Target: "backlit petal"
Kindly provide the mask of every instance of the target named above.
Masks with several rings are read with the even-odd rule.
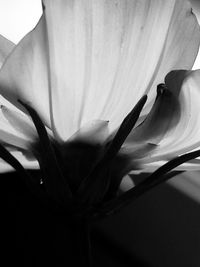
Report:
[[[24,127],[24,131],[21,129],[20,131],[19,128],[15,127],[10,123],[8,118],[7,115],[5,117],[5,113],[8,113],[4,110],[3,112],[3,109],[7,109],[5,107],[1,106],[0,111],[0,143],[3,143],[10,146],[10,145],[15,147],[21,149],[25,150],[29,148],[31,142],[33,142],[33,136],[34,132],[30,135],[25,131],[26,127]],[[17,125],[19,121],[15,121],[15,125]],[[17,114],[16,112],[15,116]]]
[[[13,43],[7,39],[5,38],[1,35],[0,36],[0,69],[2,65],[8,55],[10,54],[14,47],[15,46],[14,43]]]
[[[29,139],[34,141],[37,137],[37,133],[35,127],[30,118],[26,115],[19,111],[15,111],[5,106],[1,106],[1,109],[4,116],[16,131],[22,134],[28,138]]]
[[[154,144],[158,144],[164,137],[167,133],[169,131],[174,127],[175,127],[180,119],[180,105],[177,98],[170,90],[166,89],[163,85],[159,85],[157,91],[157,96],[153,106],[150,112],[146,118],[139,126],[132,130],[126,141],[126,143],[133,147],[135,143],[139,143],[148,142]]]
[[[199,115],[200,99],[200,69],[199,70],[187,72],[186,76],[183,82],[179,97],[180,104],[181,116],[179,122],[165,137],[159,144],[155,150],[153,156],[146,160],[150,162],[162,159],[167,160],[178,155],[194,150],[199,149],[200,145],[200,119]],[[168,75],[166,79],[167,86],[175,87],[178,83],[178,77],[180,78],[180,71],[176,71]],[[195,169],[200,166],[199,164],[194,163],[188,164],[188,169]],[[183,166],[180,167],[184,170]],[[173,76],[173,79],[170,78]],[[177,79],[175,78],[177,75]]]
[[[171,69],[184,68],[191,68],[197,53],[200,38],[198,25],[188,2],[184,0],[171,0],[167,1],[161,0],[150,1],[124,0],[112,0],[108,1],[102,0],[48,0],[43,2],[45,7],[45,12],[36,29],[24,38],[10,56],[0,73],[0,89],[3,95],[16,104],[17,98],[27,101],[37,110],[46,124],[52,127],[56,136],[61,139],[66,140],[84,124],[89,121],[100,119],[110,121],[111,128],[115,129],[144,93],[149,91],[150,99],[152,99],[157,84],[163,82],[164,77]]]
[[[68,140],[69,142],[73,141],[77,142],[78,141],[82,141],[87,143],[96,144],[102,144],[108,139],[109,135],[109,130],[108,126],[109,122],[108,121],[96,120],[94,121],[92,121],[86,124],[82,127]]]
[[[18,107],[21,108],[23,107],[18,103],[18,99],[24,100],[26,102],[31,103],[34,107],[39,113],[46,124],[50,125],[49,102],[48,70],[48,43],[46,39],[46,29],[44,16],[40,21],[38,26],[19,43],[8,57],[4,66],[1,70],[0,75],[0,93],[11,102]]]
[[[199,34],[197,23],[192,14],[189,5],[182,1],[142,1],[126,1],[86,1],[60,1],[61,5],[56,5],[56,1],[45,1],[47,18],[49,23],[48,32],[50,43],[51,66],[55,72],[62,74],[64,69],[66,76],[53,76],[51,80],[56,90],[52,90],[52,111],[55,128],[66,137],[69,131],[65,125],[71,125],[73,130],[89,120],[102,118],[100,119],[110,120],[111,127],[117,126],[120,121],[135,104],[139,97],[162,80],[170,68],[183,67],[191,68],[198,49]],[[66,114],[73,114],[73,124],[65,123],[72,118]],[[62,20],[65,16],[65,24],[58,33],[59,25],[63,25]],[[68,97],[72,103],[65,102]],[[60,55],[63,50],[66,57]],[[63,102],[62,106],[57,104]]]

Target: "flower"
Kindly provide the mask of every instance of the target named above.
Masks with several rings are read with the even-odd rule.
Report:
[[[71,187],[74,179],[78,179],[88,173],[88,169],[100,157],[102,152],[100,148],[106,148],[112,141],[123,120],[143,95],[148,94],[148,101],[141,113],[136,126],[130,132],[119,152],[112,170],[117,177],[120,172],[120,177],[133,170],[143,169],[147,171],[152,171],[170,159],[199,147],[200,143],[200,118],[198,114],[200,91],[198,87],[200,76],[200,71],[190,71],[198,51],[200,41],[199,26],[187,0],[158,0],[154,1],[120,0],[43,0],[43,14],[34,30],[29,33],[15,46],[1,37],[1,57],[3,64],[0,73],[1,112],[0,121],[0,139],[2,144],[22,163],[25,168],[38,168],[38,161],[41,167],[44,163],[38,144],[46,140],[41,134],[38,140],[37,128],[42,122],[45,126],[58,162],[65,160],[70,162]],[[199,169],[200,165],[194,161],[182,165],[179,169]],[[133,113],[139,115],[146,99],[142,98]],[[65,162],[61,170],[65,172]],[[28,114],[33,118],[34,124]]]

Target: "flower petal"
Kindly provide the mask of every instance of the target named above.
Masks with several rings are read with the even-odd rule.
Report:
[[[2,106],[1,105],[0,112],[0,142],[5,144],[9,146],[14,146],[15,148],[24,150],[28,149],[32,141],[33,142],[34,141],[33,136],[33,134],[30,135],[21,129],[19,132],[19,128],[13,126],[6,117],[7,115],[5,116],[6,111],[4,111],[2,110],[6,108]],[[18,121],[15,121],[15,125],[17,125]],[[26,127],[23,128],[26,129]]]
[[[185,73],[185,78],[183,81],[181,89],[179,96],[180,110],[180,118],[179,122],[161,141],[155,150],[153,155],[149,158],[145,159],[146,163],[151,161],[153,166],[155,161],[166,160],[193,150],[199,149],[200,145],[200,118],[199,114],[200,98],[200,70],[195,71],[190,71]],[[174,87],[178,86],[182,71],[176,71],[169,74],[166,78],[166,82],[168,85],[168,87]],[[186,168],[193,170],[200,169],[200,165],[195,163],[185,164]],[[182,165],[180,169],[184,169]]]
[[[157,89],[157,96],[151,111],[146,118],[140,125],[133,129],[126,141],[126,143],[130,143],[130,147],[135,145],[133,144],[146,142],[154,144],[158,144],[166,134],[170,130],[177,125],[180,118],[180,109],[177,97],[169,90],[163,85],[159,85]]]
[[[112,130],[116,128],[142,95],[150,90],[150,99],[154,96],[154,89],[157,84],[163,82],[164,77],[171,69],[184,68],[191,68],[197,53],[200,38],[198,25],[187,0],[172,0],[168,1],[158,0],[152,1],[146,0],[142,1],[132,0],[87,0],[83,1],[77,0],[43,1],[45,8],[44,14],[35,30],[25,37],[10,56],[0,73],[0,90],[2,94],[16,104],[17,98],[32,104],[47,125],[53,128],[56,137],[66,140],[86,122],[98,119],[109,120]]]
[[[109,122],[107,121],[97,120],[86,123],[83,127],[82,127],[72,136],[68,139],[69,142],[78,141],[82,141],[87,143],[96,144],[102,144],[108,139],[109,135],[109,130],[108,126]]]
[[[17,131],[25,136],[29,139],[33,141],[38,137],[36,136],[38,136],[35,128],[34,125],[28,116],[19,111],[18,112],[8,108],[8,107],[2,105],[1,108],[2,112],[4,116],[12,126]]]
[[[0,68],[7,57],[11,52],[14,48],[15,45],[12,42],[5,38],[1,35],[0,36]]]
[[[79,123],[94,119],[109,119],[112,127],[116,126],[125,115],[135,104],[147,88],[149,89],[155,79],[154,84],[162,80],[169,69],[173,67],[191,67],[197,52],[199,39],[196,21],[190,11],[189,5],[182,1],[152,1],[149,5],[149,1],[121,1],[86,1],[72,1],[61,1],[62,5],[56,5],[55,1],[46,1],[46,12],[49,24],[48,33],[51,46],[50,51],[53,70],[62,73],[63,67],[69,79],[54,76],[52,81],[56,90],[52,90],[53,119],[56,127],[63,136],[67,135],[66,121],[63,117],[69,114],[73,114],[73,123],[72,128],[80,127]],[[62,25],[62,18],[65,18],[65,26],[61,29],[62,37],[58,31],[58,25]],[[68,98],[73,99],[72,105],[68,105],[63,102]],[[61,61],[60,51],[65,51],[66,58]],[[158,67],[162,69],[157,77],[156,76]],[[192,29],[193,43],[189,33]],[[58,108],[58,103],[62,103]]]
[[[131,146],[132,145],[123,146],[120,150],[120,154],[125,155],[129,157],[133,163],[138,160],[150,155],[152,152],[153,154],[154,148],[155,150],[157,146],[151,143],[145,142],[143,143],[137,143]]]
[[[24,150],[29,149],[32,144],[37,141],[38,135],[35,126],[29,116],[28,116],[21,111],[0,95],[0,142],[5,144],[9,146],[14,146],[15,148]],[[46,128],[46,129],[48,133],[52,138],[52,132],[50,129]]]
[[[49,104],[49,96],[48,73],[48,53],[47,51],[48,43],[46,39],[46,29],[44,17],[40,19],[37,27],[29,34],[23,38],[21,42],[13,49],[6,62],[1,70],[0,75],[0,92],[3,96],[20,109],[23,107],[19,104],[18,99],[24,100],[24,102],[30,102],[39,113],[44,120],[47,125],[50,125]]]

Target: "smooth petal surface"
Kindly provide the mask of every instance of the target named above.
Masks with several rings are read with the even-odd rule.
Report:
[[[25,136],[30,140],[33,141],[37,138],[37,133],[35,127],[30,118],[26,115],[19,111],[13,110],[5,106],[1,106],[1,109],[4,116],[10,124],[16,131]]]
[[[48,72],[48,43],[46,39],[46,29],[44,17],[40,21],[38,27],[23,39],[14,49],[9,57],[8,57],[0,75],[1,76],[0,81],[0,93],[11,102],[18,107],[22,108],[18,101],[20,99],[32,104],[38,111],[48,126],[50,122],[49,105],[49,99]]]
[[[30,144],[34,141],[36,137],[34,129],[33,129],[32,133],[31,131],[26,120],[29,118],[25,119],[22,122],[22,118],[19,118],[23,115],[17,116],[20,111],[19,112],[15,111],[17,110],[16,108],[12,111],[8,108],[4,106],[1,105],[0,112],[0,142],[10,146],[10,145],[15,147],[21,149],[25,150],[29,148]],[[3,103],[7,103],[7,101],[3,99]],[[20,125],[21,123],[21,127],[20,129]],[[12,106],[11,104],[9,107]],[[1,101],[2,103],[2,98]]]
[[[2,112],[3,112],[2,105],[8,105],[9,107],[14,105],[11,104],[7,101],[1,96],[0,97],[1,108],[0,117],[0,126],[1,124],[0,131],[0,142],[14,146],[18,148],[25,149],[27,148],[27,138],[19,134],[18,135],[18,131],[15,131],[10,124],[6,122],[5,118]],[[15,44],[10,41],[2,36],[0,34],[0,69],[3,64],[8,56],[14,48]],[[9,167],[6,163],[2,162],[0,162],[0,169],[2,172],[5,171],[12,169],[12,167]],[[15,115],[16,110],[15,108],[15,112],[13,112]],[[30,140],[29,138],[28,136],[28,140]]]
[[[95,121],[91,121],[88,123],[87,123],[76,132],[68,141],[71,142],[75,141],[75,142],[79,141],[94,144],[102,144],[108,139],[109,135],[109,129],[108,125],[109,123],[108,121],[96,120]]]
[[[159,85],[157,89],[157,96],[153,106],[151,110],[143,122],[137,127],[133,129],[126,141],[127,146],[133,146],[138,143],[142,143],[146,142],[154,144],[158,144],[171,129],[176,126],[180,119],[180,104],[178,100],[178,96],[173,95],[177,92],[172,92],[163,85]],[[180,91],[180,86],[175,88]]]
[[[184,68],[191,68],[197,53],[200,38],[198,25],[188,2],[184,0],[156,0],[152,1],[146,0],[142,1],[132,0],[112,0],[108,1],[102,0],[50,0],[42,2],[45,7],[44,14],[35,30],[25,37],[20,43],[9,58],[0,73],[0,92],[11,101],[16,104],[18,98],[32,105],[37,111],[47,125],[53,128],[56,137],[66,140],[86,122],[99,119],[110,121],[111,130],[117,128],[123,119],[144,93],[149,93],[151,99],[155,96],[154,92],[157,84],[163,82],[164,77],[171,69]],[[149,109],[152,104],[150,100]]]
[[[0,69],[2,65],[6,58],[11,52],[13,49],[15,45],[15,44],[10,41],[2,36],[1,34],[0,37]]]
[[[167,160],[178,155],[180,155],[193,150],[199,149],[200,145],[200,119],[199,115],[200,99],[200,70],[194,71],[189,71],[185,73],[185,79],[183,80],[181,90],[179,95],[180,109],[180,118],[179,122],[170,132],[166,134],[157,147],[154,152],[153,156],[146,159],[146,162],[152,162],[151,165],[159,166],[157,162],[153,163],[153,161]],[[176,71],[169,74],[166,78],[166,84],[170,87],[174,88],[179,85],[180,79],[182,75],[183,71]],[[195,169],[200,166],[194,162],[183,165],[188,167],[188,169]],[[183,166],[180,167],[184,170]]]

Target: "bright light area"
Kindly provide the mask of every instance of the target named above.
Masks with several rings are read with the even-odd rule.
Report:
[[[15,43],[18,43],[20,39],[24,37],[26,33],[27,33],[34,28],[34,27],[37,23],[42,13],[41,1],[39,0],[0,0],[0,34]]]
[[[15,43],[18,43],[28,32],[34,28],[38,21],[42,13],[41,0],[0,0],[0,34]],[[200,22],[200,0],[191,0],[193,8],[193,10],[197,16]],[[195,62],[193,69],[200,69],[200,53],[199,53]]]

